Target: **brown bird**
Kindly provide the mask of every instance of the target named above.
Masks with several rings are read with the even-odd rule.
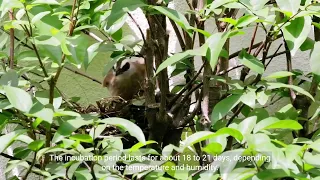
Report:
[[[125,100],[130,100],[136,97],[137,96],[139,96],[139,92],[141,92],[144,88],[145,83],[146,71],[145,67],[144,60],[143,58],[139,58],[139,59],[135,61],[126,60],[122,61],[125,62],[123,66],[115,70],[115,69],[110,70],[104,79],[103,84],[104,87],[107,87],[112,96],[119,96]]]

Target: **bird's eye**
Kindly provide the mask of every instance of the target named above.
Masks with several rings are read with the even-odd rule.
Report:
[[[121,69],[116,70],[116,75],[115,73],[116,76],[122,74],[126,71],[129,70],[130,66],[130,63],[126,62],[125,65],[120,68]]]

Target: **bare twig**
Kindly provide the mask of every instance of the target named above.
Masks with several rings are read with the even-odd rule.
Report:
[[[287,68],[288,73],[289,72],[292,72],[292,59],[290,51],[286,41],[284,40],[286,39],[283,39],[286,51]],[[289,90],[290,92],[290,97],[292,103],[296,98],[296,95],[294,91],[292,91],[294,90],[290,88]],[[289,85],[293,85],[293,78],[294,77],[290,76],[288,78],[288,83]]]
[[[144,42],[145,45],[146,43],[146,39],[144,34],[140,26],[129,12],[127,12],[127,13],[132,20],[139,30],[141,34],[142,38]]]
[[[238,51],[233,53],[229,55],[229,59],[230,59],[234,58],[238,56],[242,50],[240,50]],[[254,49],[260,46],[263,42],[260,42],[252,45],[252,49]],[[249,48],[248,46],[247,48],[243,48],[246,50],[250,49]]]
[[[30,49],[34,49],[32,47],[25,43],[15,36],[14,35],[14,39],[24,46]],[[6,31],[1,27],[0,28],[1,30],[7,34],[10,35],[10,32]]]
[[[258,23],[257,23],[254,30],[253,37],[252,35],[250,46],[248,50],[248,53],[251,54],[251,51],[253,46],[254,40],[255,40],[258,27]]]
[[[223,75],[233,70],[244,66],[245,65],[236,65],[238,66],[231,67],[226,70],[220,72],[216,75]]]
[[[103,40],[95,34],[93,33],[88,30],[82,30],[82,32],[86,34],[92,38],[99,42],[103,42]]]
[[[269,61],[266,65],[265,68],[267,68],[273,59],[273,58],[277,56],[278,51],[279,51],[283,44],[280,44],[275,52],[271,57],[270,55],[270,60]],[[267,58],[268,60],[268,57]]]
[[[168,105],[169,109],[173,104],[175,104],[178,99],[183,95],[183,93],[191,87],[193,82],[195,81],[202,71],[204,67],[204,64],[203,64],[197,73],[183,88],[176,96],[174,96]]]
[[[10,28],[10,61],[9,65],[10,64],[9,66],[12,70],[14,67],[14,28]],[[14,19],[13,10],[9,10],[9,17],[12,22]]]
[[[25,175],[22,179],[22,180],[26,180],[28,176],[31,172],[33,167],[34,167],[36,161],[36,157],[37,153],[35,151],[34,154],[33,160],[31,164],[28,169],[28,170]]]
[[[101,84],[103,83],[99,80],[95,78],[83,73],[79,71],[66,66],[64,68],[70,71],[76,73],[74,74],[78,74],[93,81],[97,83]]]
[[[174,30],[178,40],[181,48],[183,52],[186,48],[186,46],[183,39],[181,34],[177,26],[173,20],[169,19],[170,22]]]

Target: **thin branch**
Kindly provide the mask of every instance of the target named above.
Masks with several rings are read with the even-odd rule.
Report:
[[[258,23],[257,22],[255,29],[254,30],[253,37],[252,35],[250,46],[248,50],[248,53],[251,54],[251,52],[253,45],[254,42],[256,37],[258,27]]]
[[[33,167],[34,167],[36,161],[36,157],[37,153],[35,151],[34,155],[33,160],[30,166],[29,167],[28,171],[27,172],[23,178],[22,179],[22,180],[26,180],[28,176],[31,172]]]
[[[12,70],[14,67],[14,28],[10,28],[10,61],[9,65],[10,64],[9,66]],[[9,10],[9,17],[11,21],[14,20],[13,10]]]
[[[178,127],[184,127],[191,122],[200,110],[201,106],[201,103],[202,95],[201,93],[198,99],[198,102],[196,106],[191,114],[185,118],[183,118],[183,121],[182,121],[180,126]]]
[[[246,104],[242,104],[236,111],[237,112],[234,112],[233,116],[229,119],[226,125],[227,128],[233,121],[240,113],[242,109],[245,105]]]
[[[192,5],[189,0],[186,0],[187,5],[189,6],[190,10],[194,11],[195,10],[193,6]]]
[[[181,48],[183,52],[184,50],[185,52],[186,46],[183,39],[181,34],[177,26],[173,20],[169,19],[170,22],[174,30],[178,40]],[[195,36],[195,33],[194,34]]]
[[[195,81],[202,71],[204,67],[204,62],[201,67],[197,73],[183,88],[176,96],[174,96],[168,105],[168,106],[170,109],[172,105],[176,103],[176,102],[183,94],[183,93],[191,87],[193,82]]]
[[[238,66],[231,67],[226,70],[220,72],[216,75],[220,75],[218,76],[226,74],[233,70],[244,66],[245,65],[236,65]]]
[[[230,55],[229,54],[229,59],[230,59],[234,58],[238,56],[242,50],[238,50],[240,51],[235,52]],[[252,49],[254,49],[260,46],[263,42],[258,42],[260,43],[257,43],[253,45],[252,44]],[[247,48],[243,48],[246,50],[250,49],[249,48],[248,46]]]
[[[35,53],[41,68],[45,76],[45,77],[49,77],[49,76],[46,70],[41,58],[37,48],[35,44],[32,42],[31,41],[32,49],[33,49]],[[28,37],[28,38],[32,38],[31,34],[26,27],[25,31]],[[25,10],[27,15],[28,13],[25,5]],[[28,23],[31,24],[31,22],[29,18],[28,19]]]
[[[197,90],[203,86],[203,83],[202,82],[198,84],[189,91],[188,92],[184,97],[180,103],[178,104],[183,105],[188,101],[188,98],[193,92]],[[177,111],[179,106],[175,106],[177,107],[173,107],[171,111],[173,112],[173,113]]]
[[[93,81],[94,82],[101,84],[103,83],[99,80],[95,78],[85,74],[79,71],[66,66],[64,68],[76,74],[78,74]]]
[[[292,59],[290,51],[287,43],[283,37],[283,39],[284,43],[286,51],[287,51],[286,54],[287,66],[287,70],[288,72],[292,72]],[[294,91],[290,88],[289,90],[290,92],[290,96],[291,102],[294,102],[295,98],[296,100],[296,95]],[[288,83],[289,85],[293,85],[293,78],[294,77],[290,76],[288,78]]]
[[[30,49],[34,49],[32,47],[25,43],[15,36],[14,35],[14,39],[24,46]],[[7,34],[10,35],[10,32],[5,31],[1,26],[0,29]]]
[[[86,34],[92,38],[99,42],[103,42],[103,39],[102,39],[95,34],[87,30],[82,30],[83,33]]]
[[[283,44],[280,44],[275,52],[272,56],[270,56],[271,59],[269,61],[266,65],[265,68],[267,68],[273,59],[273,58],[277,56],[278,51],[279,51]],[[269,57],[265,58],[268,59],[268,58]]]
[[[141,34],[142,38],[144,42],[145,45],[146,43],[146,39],[144,34],[140,26],[129,12],[127,12],[127,13],[132,20],[139,30]]]

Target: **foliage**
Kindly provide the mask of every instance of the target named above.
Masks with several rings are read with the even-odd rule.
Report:
[[[0,0],[1,21],[0,48],[1,69],[0,88],[0,130],[4,131],[9,125],[16,124],[15,128],[12,132],[0,134],[0,155],[10,159],[5,171],[7,178],[18,179],[10,174],[15,167],[23,168],[22,179],[26,179],[31,172],[48,179],[231,179],[318,179],[320,173],[319,106],[319,97],[318,93],[319,77],[320,4],[316,1],[304,0],[249,1],[245,0],[187,0],[190,10],[183,14],[168,7],[169,0],[160,1],[152,0],[105,0],[101,1],[85,0]],[[98,55],[109,51],[111,60],[105,65],[105,74],[114,65],[126,57],[141,55],[146,59],[146,67],[152,67],[156,63],[156,72],[148,72],[148,79],[143,106],[148,132],[135,122],[119,117],[102,117],[101,112],[91,113],[80,111],[74,97],[66,97],[56,86],[63,68],[80,67],[87,69],[94,58]],[[123,33],[123,26],[128,18],[132,18],[130,12],[141,8],[149,22],[149,32],[143,35],[143,46]],[[182,51],[169,57],[167,53],[166,18],[172,24],[181,47]],[[310,50],[310,73],[292,69],[292,59],[298,52]],[[247,33],[253,34],[250,46],[233,53],[229,53],[229,44],[234,36],[243,36]],[[167,69],[170,65],[176,67],[170,77],[180,76],[184,71],[186,83],[175,87],[169,93]],[[266,73],[273,58],[285,54],[287,65],[280,71],[270,74]],[[279,102],[280,98],[290,100],[284,107],[277,111],[268,111],[268,107]],[[205,26],[213,18],[218,32],[212,33],[207,32]],[[241,66],[228,68],[228,60],[235,57],[239,59]],[[240,78],[229,77],[228,73],[237,68],[242,68]],[[254,44],[257,30],[264,32],[264,41]],[[271,53],[270,49],[277,39],[284,39],[276,52]],[[201,69],[195,69],[195,57],[201,57],[203,61]],[[19,146],[14,146],[13,155],[6,154],[6,148],[19,141]],[[128,136],[133,137],[135,144],[128,148],[125,140]],[[182,130],[189,130],[193,133],[181,141]],[[115,128],[118,134],[105,135],[105,130]],[[160,98],[156,96],[154,84],[160,84]],[[93,44],[87,43],[87,35],[98,41]],[[196,36],[199,40],[200,48],[195,45]],[[195,108],[188,113],[191,104],[196,104]],[[195,103],[190,102],[193,94],[196,98]],[[310,31],[314,31],[314,38],[309,37]],[[95,79],[73,70],[86,78]],[[188,163],[195,162],[200,164],[192,165]],[[278,52],[283,46],[285,51]]]

